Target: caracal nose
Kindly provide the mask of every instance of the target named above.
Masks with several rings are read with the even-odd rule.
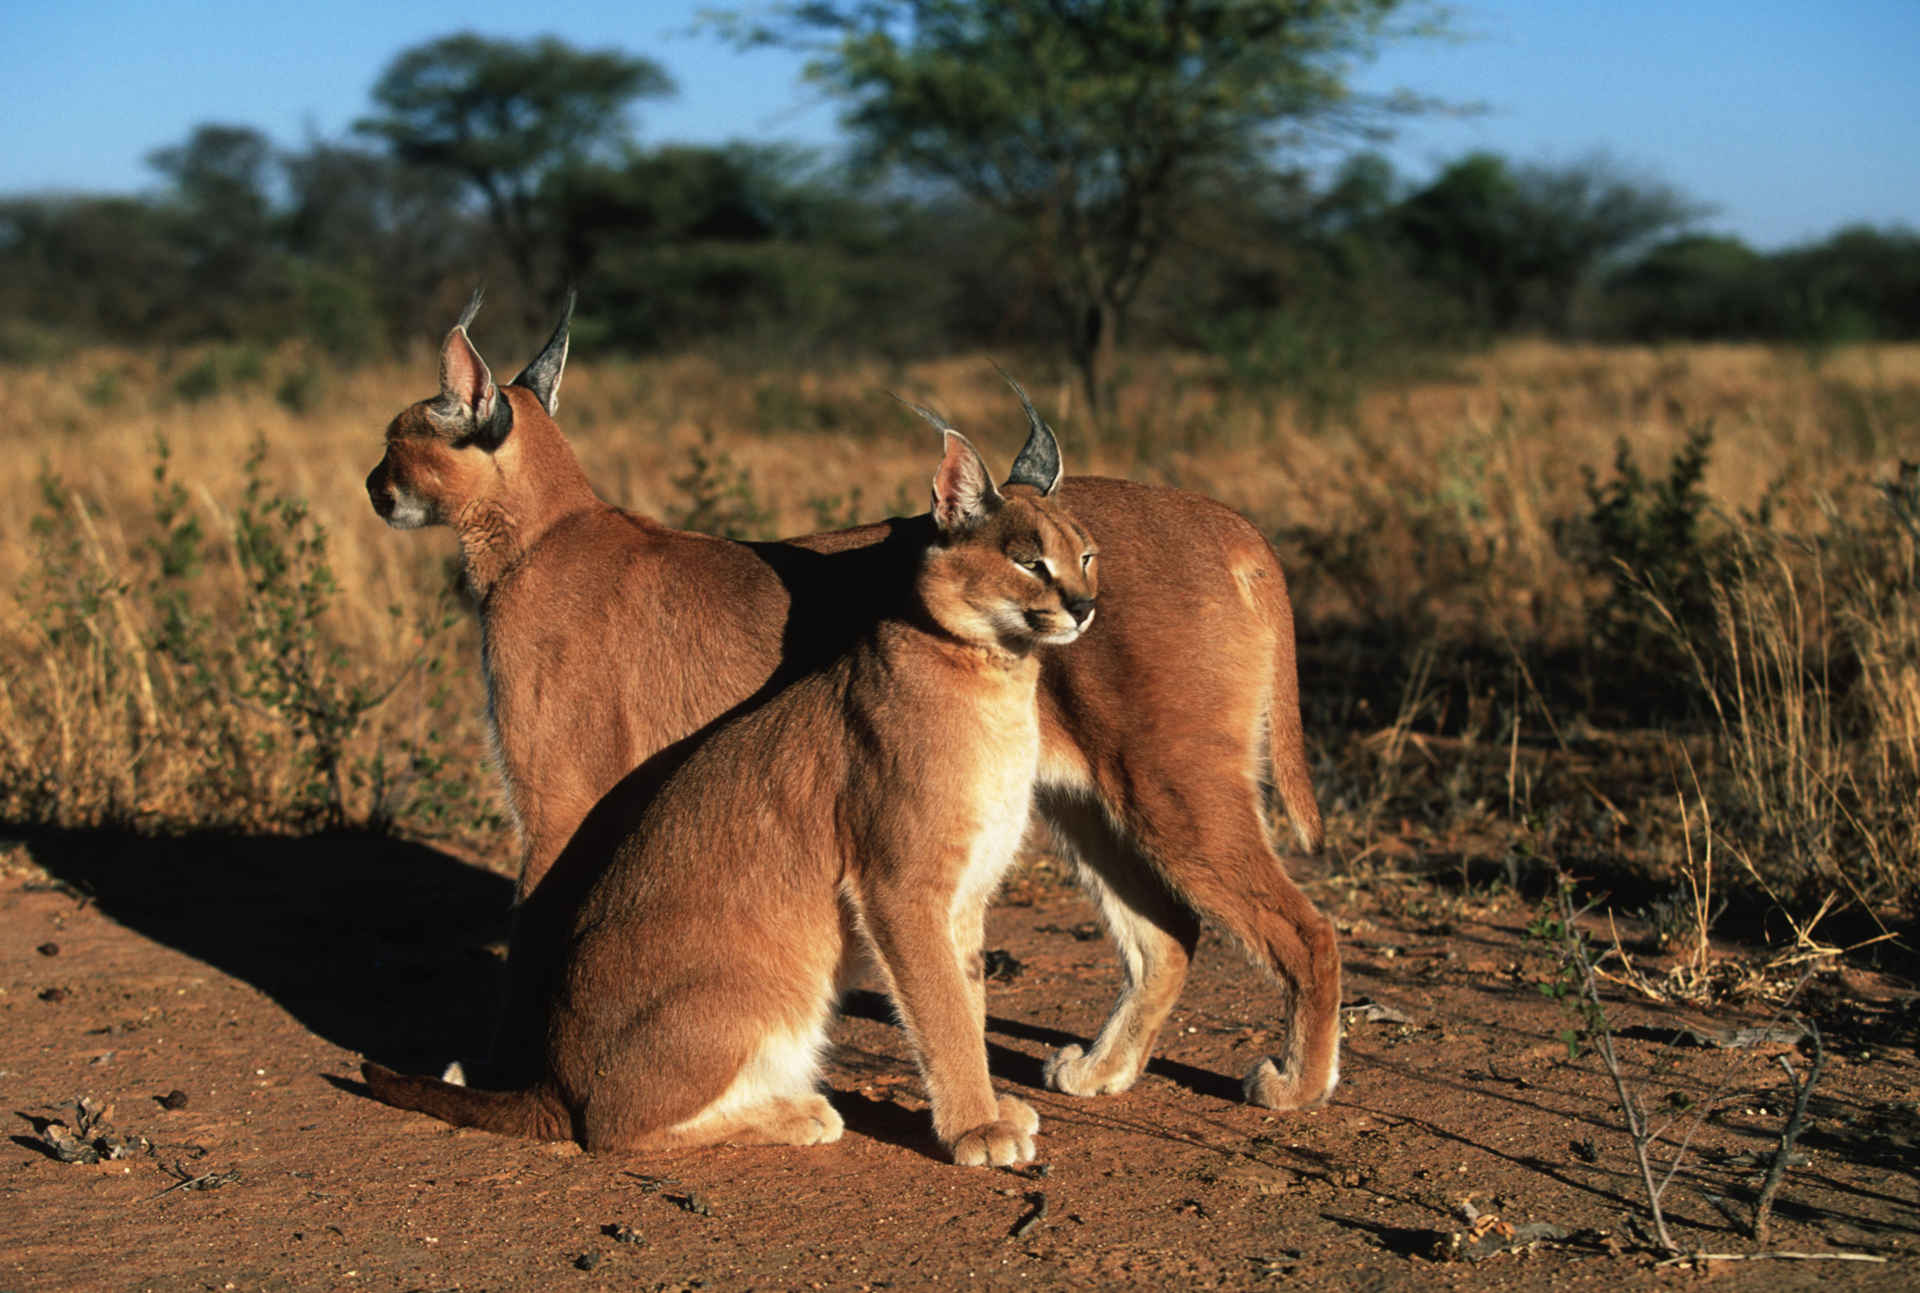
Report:
[[[393,511],[394,499],[385,482],[384,463],[375,468],[366,479],[366,488],[372,505],[377,514],[384,518]]]
[[[1095,604],[1093,598],[1071,598],[1066,600],[1065,607],[1077,625],[1084,626],[1090,618],[1093,612]]]

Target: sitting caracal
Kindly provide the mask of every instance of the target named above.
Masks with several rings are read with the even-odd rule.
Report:
[[[1280,980],[1290,1016],[1281,1063],[1259,1059],[1243,1082],[1249,1100],[1279,1110],[1320,1104],[1337,1082],[1340,972],[1333,928],[1289,877],[1270,837],[1266,784],[1276,787],[1301,848],[1317,848],[1321,835],[1301,730],[1291,611],[1284,576],[1265,537],[1228,507],[1193,493],[1093,477],[1068,478],[1059,499],[1099,540],[1108,607],[1073,650],[1041,652],[1039,696],[1041,747],[1034,806],[1092,894],[1122,957],[1123,993],[1093,1046],[1063,1048],[1046,1068],[1052,1087],[1078,1096],[1123,1091],[1137,1079],[1186,976],[1203,914],[1214,919]],[[554,420],[568,346],[568,319],[514,382],[498,387],[467,334],[477,296],[441,347],[441,392],[395,416],[367,486],[375,511],[396,529],[445,524],[455,531],[480,620],[488,710],[509,805],[522,834],[521,900],[533,894],[593,805],[639,765],[729,713],[741,712],[842,651],[874,617],[868,588],[899,587],[934,529],[925,515],[776,543],[744,544],[677,530],[601,501]],[[1030,434],[1024,460],[1052,438],[1022,393]]]
[[[867,955],[881,967],[928,1087],[936,1135],[958,1164],[1029,1162],[1039,1119],[1021,1100],[995,1096],[988,1077],[981,950],[985,905],[1025,832],[1040,753],[1036,647],[1072,643],[1094,617],[1095,546],[1055,499],[1060,482],[1057,453],[1045,479],[1015,473],[1002,495],[966,438],[944,428],[945,454],[934,480],[934,536],[906,587],[870,589],[882,612],[848,653],[705,738],[661,785],[574,912],[556,972],[545,976],[545,1072],[529,1089],[493,1093],[366,1065],[365,1077],[380,1100],[464,1125],[620,1150],[735,1142],[811,1143],[838,1138],[842,1121],[816,1089],[828,1020],[847,969]]]

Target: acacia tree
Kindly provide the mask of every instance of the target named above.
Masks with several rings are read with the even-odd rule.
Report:
[[[1480,152],[1456,160],[1429,184],[1400,203],[1389,215],[1390,230],[1404,242],[1416,272],[1468,301],[1495,332],[1535,326],[1562,335],[1572,329],[1578,292],[1605,266],[1663,233],[1691,224],[1712,211],[1670,185],[1635,174],[1603,155],[1570,164],[1511,166],[1498,155]]]
[[[850,0],[777,6],[767,19],[739,12],[720,17],[721,30],[741,45],[772,44],[809,51],[806,76],[845,102],[860,161],[946,182],[1014,222],[1024,232],[1040,273],[1065,313],[1071,354],[1095,407],[1129,308],[1188,211],[1215,185],[1250,166],[1264,166],[1277,148],[1306,138],[1368,130],[1389,112],[1427,106],[1405,97],[1367,101],[1348,86],[1348,66],[1387,38],[1433,31],[1433,23],[1393,24],[1410,0]]]
[[[247,306],[274,296],[284,277],[284,263],[272,240],[272,211],[267,188],[274,156],[271,143],[261,132],[245,125],[204,123],[195,127],[184,142],[151,151],[146,162],[169,182],[160,207],[175,224],[173,240],[186,257],[188,298],[169,303],[172,308],[198,320],[198,327],[233,336],[245,334],[252,325]]]
[[[617,152],[631,136],[630,106],[636,99],[672,94],[674,84],[658,63],[612,50],[580,50],[552,36],[525,42],[496,40],[463,32],[405,50],[395,57],[374,87],[373,97],[384,113],[356,121],[355,130],[385,140],[399,161],[455,173],[478,193],[507,254],[529,292],[540,291],[539,252],[548,232],[543,226],[539,199],[543,181],[559,168]]]

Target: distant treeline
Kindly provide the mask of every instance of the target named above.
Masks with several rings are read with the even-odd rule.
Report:
[[[286,151],[248,126],[207,125],[150,158],[160,184],[145,196],[29,195],[0,199],[0,353],[26,358],[75,341],[156,342],[309,340],[349,363],[437,331],[474,283],[489,282],[497,311],[519,309],[530,330],[570,283],[582,292],[582,331],[603,348],[735,347],[759,356],[815,363],[854,353],[910,357],[954,348],[1047,346],[1060,331],[1054,252],[1000,214],[938,189],[862,183],[779,146],[619,148],[542,167],[505,222],[458,171],[408,160],[403,150],[326,142]],[[1190,205],[1128,318],[1128,344],[1194,347],[1225,355],[1245,380],[1284,383],[1313,369],[1357,372],[1515,332],[1599,339],[1767,339],[1810,343],[1920,337],[1920,236],[1906,229],[1848,228],[1814,245],[1763,254],[1730,237],[1683,232],[1705,213],[1681,195],[1600,159],[1559,167],[1519,165],[1489,154],[1467,155],[1421,186],[1404,183],[1378,155],[1359,154],[1323,184],[1298,171],[1237,172]]]

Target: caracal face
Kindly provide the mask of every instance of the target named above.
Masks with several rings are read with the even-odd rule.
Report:
[[[1063,510],[1038,506],[1039,492],[1029,486],[1013,486],[969,539],[971,547],[961,559],[952,546],[938,546],[929,553],[928,607],[935,620],[961,640],[991,643],[1022,656],[1040,645],[1058,646],[1073,642],[1092,623],[1098,589],[1097,548],[1085,531]],[[998,556],[982,561],[983,550]]]
[[[508,502],[510,493],[525,495],[527,481],[539,464],[539,442],[559,437],[551,420],[557,409],[574,301],[570,294],[563,318],[541,353],[505,388],[497,386],[466,332],[481,302],[477,291],[443,344],[440,365],[441,393],[405,408],[385,429],[385,454],[367,478],[366,486],[374,511],[393,528],[407,530],[474,520],[473,506]]]
[[[942,432],[948,449],[933,484],[933,516],[941,538],[927,554],[921,585],[928,612],[936,623],[962,641],[990,645],[1022,657],[1039,645],[1059,646],[1075,641],[1092,622],[1098,586],[1097,547],[1084,527],[1054,501],[1064,476],[1056,441],[1017,383],[1009,379],[1028,414],[1033,429],[1004,489],[996,489],[982,459],[967,439],[931,410],[910,405]]]
[[[387,428],[384,456],[368,476],[366,486],[374,510],[391,528],[406,530],[452,523],[464,506],[485,494],[493,456],[473,441],[462,442],[450,435],[432,399],[406,408]]]

